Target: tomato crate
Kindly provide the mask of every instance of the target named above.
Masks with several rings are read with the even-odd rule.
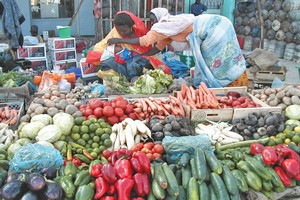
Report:
[[[216,121],[230,121],[234,119],[246,117],[248,114],[253,113],[257,113],[263,111],[274,112],[279,113],[283,112],[281,107],[272,107],[263,102],[249,93],[247,91],[247,87],[243,86],[244,87],[234,87],[214,88],[210,88],[211,91],[218,96],[225,96],[231,91],[240,93],[243,96],[247,96],[251,98],[251,100],[260,105],[262,107],[248,108],[235,108],[213,109],[191,109],[191,113],[190,116],[192,121],[195,122],[199,122],[207,120]]]
[[[24,99],[20,99],[16,98],[15,100],[7,101],[8,102],[3,102],[3,99],[0,99],[1,100],[2,100],[0,104],[0,108],[3,108],[7,106],[10,108],[8,109],[14,109],[18,110],[18,118],[16,124],[12,125],[10,128],[14,130],[17,130],[20,123],[20,119],[25,113],[25,104]]]

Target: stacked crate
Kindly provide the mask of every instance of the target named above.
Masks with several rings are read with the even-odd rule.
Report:
[[[61,70],[65,70],[78,67],[76,51],[76,43],[75,38],[64,38],[55,37],[51,38],[48,38],[48,45],[49,51],[50,49],[49,56],[53,67],[54,66],[59,66]]]

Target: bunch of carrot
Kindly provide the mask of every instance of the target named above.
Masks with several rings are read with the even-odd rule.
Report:
[[[7,106],[0,108],[0,123],[5,123],[9,125],[10,126],[11,126],[16,124],[18,119],[18,110],[14,109],[11,109]]]
[[[191,86],[187,86],[186,84],[182,84],[181,89],[181,91],[177,91],[176,94],[178,100],[184,104],[190,106],[192,110],[193,109],[216,109],[220,108],[220,105],[215,94],[209,90],[204,82],[201,82],[198,89],[195,89]]]
[[[175,97],[170,95],[168,98],[151,98],[153,97],[146,98],[142,98],[137,100],[133,103],[134,105],[134,111],[138,119],[142,120],[145,119],[155,116],[164,118],[164,117],[169,115],[180,116],[185,116],[185,111],[181,103],[178,98]]]

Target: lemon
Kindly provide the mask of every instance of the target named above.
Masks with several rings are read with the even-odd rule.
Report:
[[[110,136],[109,135],[105,133],[106,134],[101,135],[101,140],[103,141],[110,138]]]
[[[61,135],[59,139],[59,140],[64,141],[66,140],[66,136],[65,135]]]
[[[93,138],[95,135],[95,133],[90,133],[89,136],[91,138]]]
[[[268,146],[275,146],[276,144],[274,140],[275,139],[270,139],[268,143]]]
[[[76,119],[75,117],[74,123],[77,125],[82,125],[82,122],[86,119],[83,117],[77,117]]]
[[[286,139],[286,135],[284,133],[280,133],[276,135],[276,138],[281,138],[279,139],[285,140]]]
[[[296,126],[294,129],[294,130],[296,133],[300,133],[300,126]]]
[[[86,144],[85,147],[87,148],[91,148],[91,145],[90,144]]]
[[[81,133],[85,134],[89,133],[89,129],[88,126],[84,125],[83,126],[82,125],[80,129]]]
[[[109,139],[105,139],[104,141],[104,145],[107,147],[111,147],[112,145],[112,141]]]
[[[83,122],[82,125],[86,125],[87,126],[91,125],[91,121],[87,120]]]
[[[95,132],[96,135],[100,136],[105,133],[104,129],[100,128],[97,128]]]
[[[99,123],[105,122],[104,119],[101,118],[96,121]]]
[[[93,137],[93,141],[98,143],[100,141],[100,137],[96,135],[96,136]]]
[[[282,144],[283,143],[283,139],[281,138],[277,138],[273,141],[277,144]]]
[[[98,148],[100,145],[99,144],[94,142],[94,143],[91,144],[91,147],[94,148]]]
[[[80,134],[76,133],[72,133],[74,134],[71,134],[71,138],[76,141],[79,139],[80,139]]]
[[[72,128],[71,132],[75,133],[79,133],[80,131],[80,126],[76,125],[75,124]]]
[[[90,138],[87,142],[89,143],[87,144],[92,144],[93,142],[92,138],[91,140]]]
[[[82,135],[82,139],[86,141],[88,141],[90,139],[89,134],[86,133]]]
[[[92,123],[90,124],[93,124],[97,122],[97,119],[93,117],[88,120]]]

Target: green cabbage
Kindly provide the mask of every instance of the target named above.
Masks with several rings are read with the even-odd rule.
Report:
[[[292,105],[288,106],[285,110],[285,116],[289,118],[289,119],[300,120],[300,105]]]
[[[28,145],[26,144],[32,143],[30,142],[32,141],[27,138],[21,138],[19,139],[10,145],[7,150],[8,156],[9,158],[13,158],[14,153],[23,146]]]
[[[293,125],[300,126],[300,121],[292,119],[290,119],[286,121],[285,124],[286,125]]]
[[[58,141],[62,134],[61,130],[58,126],[54,125],[49,125],[47,126],[46,126],[38,132],[38,134],[36,138],[35,137],[36,141],[46,141],[52,143]]]
[[[34,122],[32,122],[25,125],[23,127],[21,130],[20,135],[21,138],[26,138],[33,139],[37,136],[39,131],[43,128],[45,127],[44,123],[36,121]]]
[[[34,115],[36,116],[32,117],[30,122],[33,122],[38,121],[43,123],[44,125],[45,123],[45,126],[52,124],[52,117],[47,114],[37,114],[39,115]]]
[[[63,135],[69,135],[72,128],[74,124],[74,119],[72,115],[66,113],[60,112],[62,113],[58,113],[53,116],[53,124],[60,128],[62,136]]]

